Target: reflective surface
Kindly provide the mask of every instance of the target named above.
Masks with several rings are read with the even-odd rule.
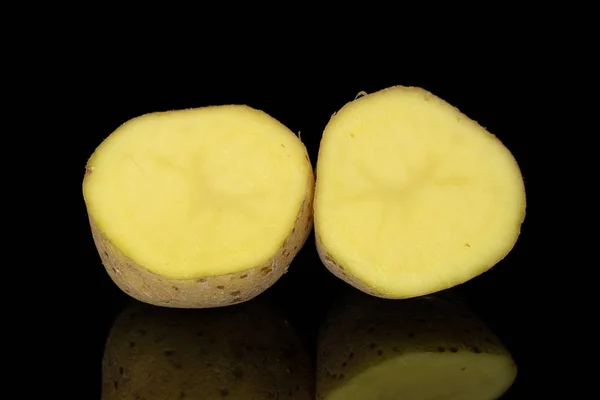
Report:
[[[418,330],[436,311],[426,307],[425,299],[394,301],[371,298],[329,276],[316,257],[312,246],[308,244],[283,278],[261,296],[243,304],[222,308],[198,310],[170,309],[146,305],[129,298],[120,292],[111,290],[115,317],[106,327],[111,327],[103,341],[98,337],[98,345],[103,347],[102,357],[96,358],[99,366],[102,359],[102,399],[163,399],[169,393],[188,399],[314,399],[322,379],[340,378],[339,369],[345,361],[335,355],[349,346],[356,349],[356,357],[378,343],[380,331],[372,332],[376,328],[386,332],[385,339],[391,337],[405,344],[419,341]],[[473,332],[483,330],[490,334],[474,338],[472,353],[485,352],[487,341],[503,348],[512,356],[518,371],[516,378],[502,399],[519,398],[528,388],[527,375],[535,362],[525,349],[529,337],[511,319],[510,313],[520,315],[509,298],[502,306],[494,297],[501,295],[495,289],[482,294],[477,287],[486,283],[475,281],[454,290],[461,300],[453,311],[473,319],[460,322],[452,327],[452,315],[446,315],[451,322],[439,324],[433,319],[431,330],[438,333],[422,346],[418,351],[437,353],[443,345],[445,354],[453,354],[453,347],[469,342],[471,335],[462,331],[474,324]],[[348,327],[369,333],[341,335]],[[358,367],[347,364],[351,373],[365,372]],[[478,300],[474,307],[467,307],[464,299]],[[338,370],[330,367],[334,362]]]
[[[89,344],[84,351],[86,392],[81,398],[149,400],[156,399],[311,399],[317,396],[317,378],[329,361],[320,356],[326,341],[333,352],[337,341],[319,336],[325,327],[331,328],[331,314],[353,290],[330,274],[322,265],[316,253],[313,234],[290,266],[289,271],[273,286],[255,300],[236,306],[206,310],[180,310],[152,307],[135,302],[117,288],[106,274],[92,241],[82,201],[79,213],[81,263],[78,268],[85,271],[84,278],[89,283],[81,297],[90,308],[80,332]],[[241,102],[265,110],[295,131],[300,131],[314,166],[318,152],[320,133],[332,113],[362,90],[372,91],[389,84],[383,81],[346,82],[338,79],[335,86],[320,88],[299,83],[294,86],[261,88],[258,83],[227,91],[216,87],[197,95],[191,90],[183,96],[142,94],[121,85],[121,96],[86,114],[86,119],[97,121],[81,148],[81,169],[93,150],[106,135],[127,119],[149,111],[198,106],[212,103]],[[530,290],[540,269],[528,260],[529,222],[526,218],[518,243],[510,254],[493,269],[454,290],[468,307],[511,355],[517,367],[516,379],[501,399],[535,398],[532,376],[539,363],[534,357],[537,301]],[[527,178],[528,171],[527,147],[522,132],[513,129],[511,116],[506,113],[505,98],[511,94],[499,87],[466,87],[408,82],[423,86],[449,101],[494,133],[511,149]],[[354,346],[368,349],[371,343],[368,335],[353,337]],[[357,309],[369,310],[369,306],[361,305]]]
[[[240,399],[288,399],[308,400],[313,398],[314,374],[308,351],[284,316],[263,298],[235,306],[217,309],[188,310],[162,308],[132,301],[117,318],[108,337],[103,359],[102,372],[103,376],[102,399],[215,399],[219,398]]]
[[[354,290],[348,290],[336,299],[320,328],[317,350],[317,400],[404,399],[424,400],[431,399],[499,399],[514,382],[518,369],[510,353],[484,322],[468,308],[456,293],[445,291],[431,295],[397,301],[389,301],[366,295]]]

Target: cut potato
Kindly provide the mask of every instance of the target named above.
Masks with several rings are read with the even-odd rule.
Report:
[[[366,399],[389,400],[403,399],[418,400],[498,400],[510,387],[516,378],[517,368],[510,354],[495,335],[470,311],[462,305],[436,295],[430,295],[398,302],[378,298],[355,291],[352,295],[344,297],[331,309],[319,335],[317,366],[317,400],[361,400]]]
[[[525,215],[526,201],[524,183],[517,163],[509,150],[494,136],[446,102],[422,89],[397,86],[366,95],[347,104],[331,118],[324,131],[319,151],[314,209],[316,244],[322,261],[334,275],[360,290],[375,296],[393,299],[408,298],[433,293],[465,282],[493,267],[511,251],[517,240]]]
[[[312,228],[312,201],[314,193],[314,176],[305,146],[294,133],[264,112],[243,105],[227,105],[147,114],[126,122],[101,143],[87,163],[83,186],[83,192],[95,243],[108,274],[121,289],[138,300],[160,306],[188,308],[202,308],[224,306],[246,301],[260,294],[280,278],[305,242]]]
[[[263,301],[261,297],[245,303],[225,308],[195,310],[171,309],[133,302],[116,319],[107,339],[102,366],[102,400],[177,399],[220,399],[239,400],[286,399],[307,400],[314,399],[314,371],[304,344],[279,311]]]

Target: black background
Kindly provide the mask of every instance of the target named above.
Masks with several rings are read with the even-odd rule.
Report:
[[[361,91],[372,92],[393,85],[421,86],[449,102],[497,136],[513,153],[523,173],[529,199],[532,192],[530,179],[531,149],[535,133],[521,123],[528,111],[528,100],[515,93],[532,77],[525,68],[515,66],[515,62],[479,59],[474,63],[455,68],[406,68],[401,60],[353,65],[351,59],[341,61],[333,56],[312,56],[309,62],[301,57],[262,62],[246,57],[228,59],[227,63],[211,62],[200,55],[191,66],[187,60],[185,69],[171,68],[167,70],[141,63],[129,64],[115,55],[108,61],[104,56],[101,68],[85,68],[95,63],[93,58],[72,67],[81,83],[74,101],[81,99],[78,132],[74,137],[79,174],[82,180],[86,161],[100,142],[122,123],[133,117],[150,112],[218,104],[245,104],[265,111],[295,132],[300,132],[314,167],[322,131],[331,115]],[[458,288],[474,309],[494,331],[513,355],[519,368],[517,380],[505,398],[528,398],[535,388],[534,377],[539,362],[534,355],[536,324],[536,297],[531,295],[532,282],[539,270],[530,260],[530,201],[528,201],[528,213],[518,242],[512,252],[493,269]],[[100,392],[101,362],[106,336],[115,316],[129,299],[114,285],[104,270],[92,241],[81,190],[77,213],[78,245],[81,257],[78,275],[86,284],[83,299],[89,310],[78,334],[85,342],[81,350],[81,384],[86,386],[84,398],[98,398]],[[312,234],[286,274],[266,293],[283,305],[290,318],[310,343],[314,343],[314,334],[327,305],[343,285],[327,271],[319,261]],[[151,56],[146,62],[152,64]]]

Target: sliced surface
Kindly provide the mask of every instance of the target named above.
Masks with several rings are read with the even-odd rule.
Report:
[[[315,230],[323,247],[336,262],[351,274],[380,293],[394,297],[410,297],[434,292],[463,282],[491,268],[510,251],[516,242],[525,213],[525,196],[523,182],[518,165],[509,150],[496,138],[448,104],[425,91],[414,88],[395,87],[368,95],[351,102],[332,117],[324,132],[319,152],[315,206]]]
[[[262,264],[274,255],[293,228],[307,189],[310,164],[306,160],[306,150],[301,142],[290,130],[263,112],[244,106],[217,106],[204,108],[149,114],[133,119],[122,126],[101,144],[89,160],[83,187],[86,204],[91,217],[109,240],[136,263],[155,273],[171,278],[193,278],[239,272]]]

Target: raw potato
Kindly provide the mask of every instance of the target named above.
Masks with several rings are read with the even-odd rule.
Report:
[[[132,303],[117,318],[107,340],[102,367],[102,400],[178,399],[193,400],[259,400],[276,399],[307,400],[314,399],[314,372],[304,345],[281,313],[264,302],[261,297],[245,303],[225,308],[186,310],[157,307],[137,302]]]
[[[312,228],[312,202],[314,194],[314,176],[305,146],[294,133],[264,112],[243,105],[227,105],[147,114],[126,122],[101,143],[87,163],[83,186],[83,192],[95,244],[108,274],[122,290],[138,300],[156,305],[177,308],[204,308],[224,306],[246,301],[260,294],[280,278],[305,242]]]
[[[317,400],[361,400],[366,399],[389,400],[403,399],[412,400],[491,400],[500,398],[511,386],[517,374],[517,368],[510,354],[493,333],[472,313],[462,305],[436,294],[399,302],[382,299],[353,290],[354,294],[341,299],[339,304],[331,308],[319,336],[317,363]]]
[[[525,216],[526,200],[524,185],[520,170],[510,151],[494,136],[446,102],[422,89],[397,86],[366,95],[347,104],[331,118],[324,131],[319,151],[314,207],[316,245],[322,261],[334,275],[368,294],[389,299],[409,298],[432,293],[461,284],[483,273],[501,261],[512,249],[517,240]]]

